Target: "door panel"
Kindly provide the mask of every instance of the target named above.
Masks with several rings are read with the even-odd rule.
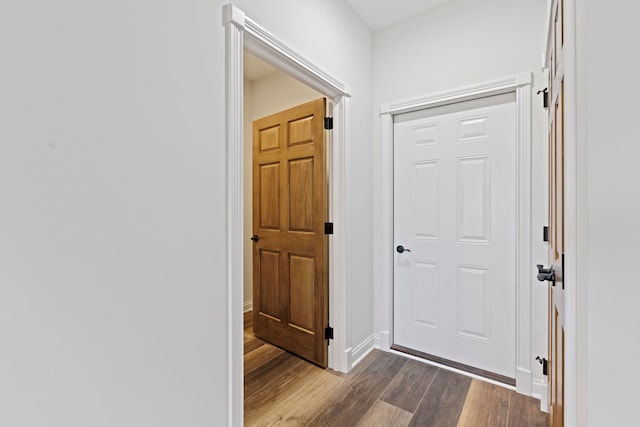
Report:
[[[508,94],[396,116],[394,126],[394,242],[409,249],[401,253],[395,252],[394,285],[394,345],[418,351],[510,378],[515,376],[515,94]]]
[[[546,282],[548,287],[549,359],[549,426],[560,427],[564,425],[564,347],[565,343],[564,276],[564,204],[565,199],[564,184],[565,179],[564,96],[564,74],[565,64],[564,41],[564,9],[563,0],[553,0],[551,10],[550,33],[547,52],[547,62],[549,69],[549,94],[548,123],[549,129],[548,146],[549,160],[548,177],[549,232],[548,263],[554,269],[555,281]]]
[[[260,286],[254,286],[254,334],[261,338],[324,367],[327,365],[327,342],[324,338],[324,329],[328,323],[328,240],[324,232],[328,204],[327,200],[326,151],[323,125],[326,100],[320,99],[258,120],[253,123],[253,192],[254,234],[259,237],[254,243],[254,282]]]

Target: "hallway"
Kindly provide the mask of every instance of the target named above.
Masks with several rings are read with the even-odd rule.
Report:
[[[364,427],[383,426],[508,426],[521,427],[546,425],[546,415],[539,410],[539,401],[519,394],[513,391],[397,355],[376,350],[371,353],[347,375],[328,370],[323,370],[291,354],[272,346],[253,336],[250,316],[245,316],[244,346],[245,350],[245,426],[285,425],[290,426],[360,426]]]

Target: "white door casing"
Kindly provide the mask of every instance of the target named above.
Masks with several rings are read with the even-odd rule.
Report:
[[[399,114],[504,93],[515,92],[516,100],[516,250],[516,390],[521,393],[538,397],[546,396],[546,384],[539,382],[532,383],[531,324],[531,286],[533,274],[531,263],[531,97],[533,78],[532,72],[523,72],[511,77],[426,96],[382,105],[380,109],[380,145],[375,157],[375,169],[379,170],[379,179],[374,182],[374,302],[376,345],[383,350],[389,350],[393,341],[393,265],[394,261],[393,222],[393,117]]]
[[[394,254],[394,344],[505,377],[505,381],[515,376],[515,97],[513,92],[394,116],[394,223],[395,245],[405,245]]]
[[[350,357],[351,349],[346,347],[350,339],[347,315],[348,297],[349,293],[347,282],[349,260],[346,251],[346,235],[344,227],[348,219],[345,200],[348,200],[345,169],[346,148],[349,142],[346,131],[349,107],[349,87],[331,76],[296,52],[269,32],[245,15],[243,11],[232,4],[225,4],[223,8],[223,24],[225,28],[226,108],[226,174],[227,196],[226,239],[227,266],[225,277],[228,315],[227,334],[228,365],[227,390],[229,413],[228,426],[243,426],[243,269],[242,265],[243,249],[247,236],[243,235],[243,74],[243,53],[244,49],[328,97],[333,110],[334,126],[329,143],[329,217],[334,223],[334,233],[329,244],[329,318],[334,330],[334,337],[329,348],[329,368],[346,373],[351,367]]]

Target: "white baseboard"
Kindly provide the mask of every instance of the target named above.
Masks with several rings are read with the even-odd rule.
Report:
[[[529,370],[521,368],[516,368],[516,390],[518,393],[530,396],[532,392],[532,372]]]
[[[391,334],[387,331],[382,331],[378,334],[374,334],[374,347],[380,349],[384,351],[389,351],[391,347],[391,342],[390,338]]]
[[[540,407],[543,412],[548,412],[548,383],[544,380],[534,380],[532,383],[532,397],[536,398],[540,400]]]
[[[363,359],[376,347],[375,344],[376,339],[374,335],[371,335],[361,343],[350,351],[348,357],[349,371],[358,364]]]
[[[245,313],[253,310],[253,301],[251,300],[247,301],[245,301],[243,307],[243,312]]]

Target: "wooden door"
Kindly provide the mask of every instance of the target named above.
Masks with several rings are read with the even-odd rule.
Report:
[[[549,131],[548,140],[548,180],[549,230],[548,261],[553,270],[554,280],[548,281],[548,303],[549,391],[549,425],[556,427],[564,426],[564,394],[565,362],[564,351],[565,347],[564,270],[564,182],[565,164],[564,160],[565,147],[564,104],[564,13],[563,0],[554,0],[552,4],[547,59],[549,74],[548,91],[549,89],[548,116]]]
[[[515,377],[515,310],[516,130],[515,93],[509,93],[396,116],[394,120],[394,298],[394,348],[408,352],[417,351],[427,358],[445,363],[511,383]]]
[[[261,338],[323,367],[327,366],[327,342],[323,334],[328,321],[328,236],[324,234],[324,225],[327,220],[327,153],[324,138],[325,99],[319,99],[258,120],[253,123],[253,226],[254,230],[253,275],[254,334]]]

